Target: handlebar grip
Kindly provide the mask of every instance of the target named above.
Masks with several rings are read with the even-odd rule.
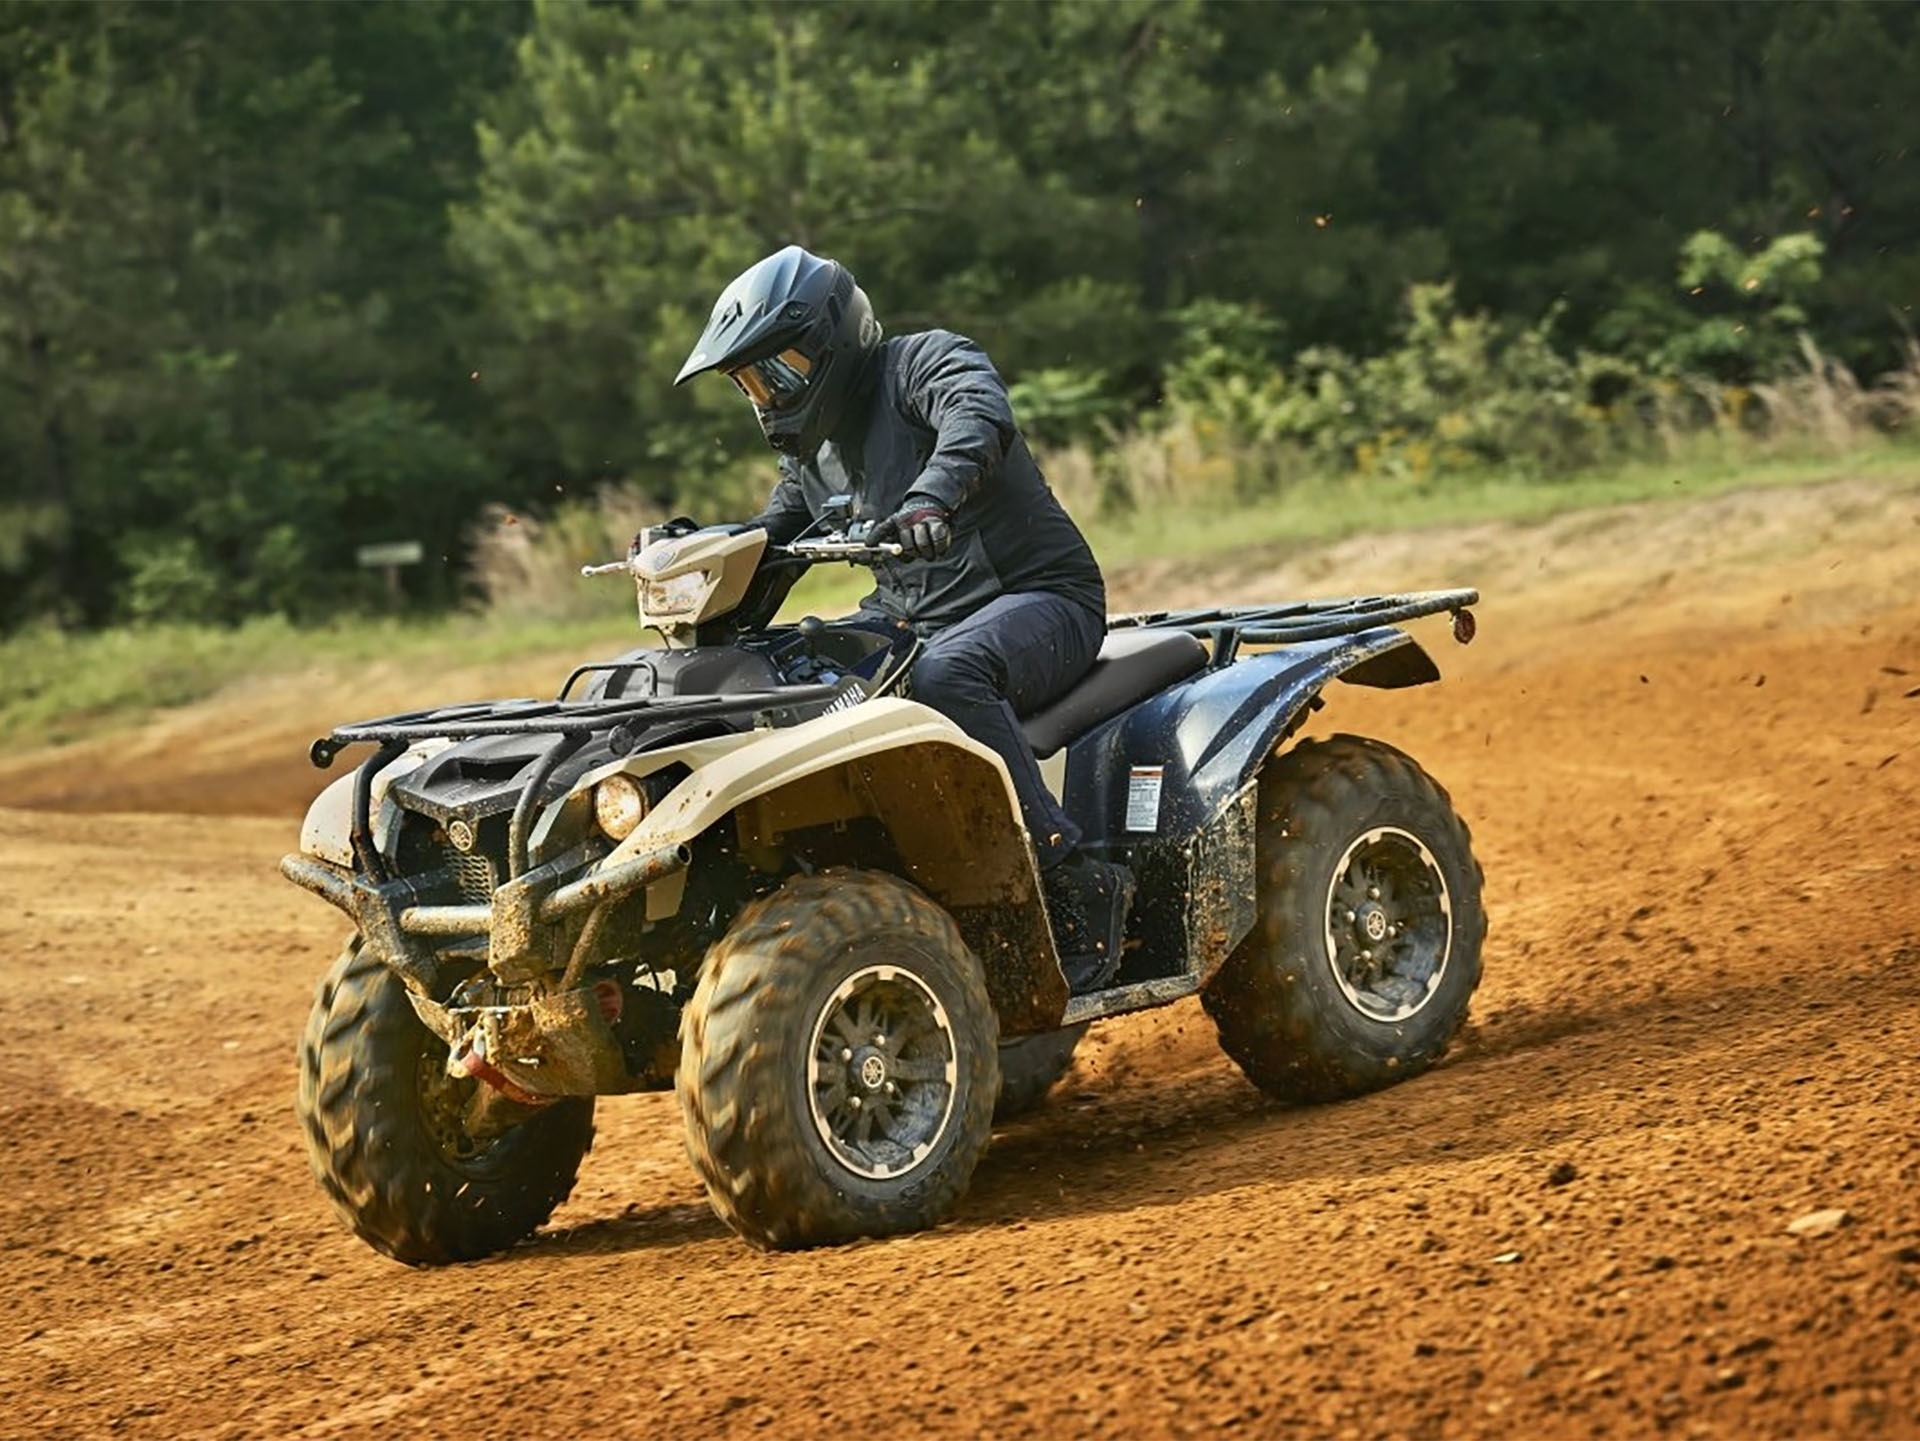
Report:
[[[898,542],[871,542],[837,539],[802,540],[791,543],[788,548],[791,553],[806,558],[855,561],[884,557],[898,557],[904,553],[904,547]]]

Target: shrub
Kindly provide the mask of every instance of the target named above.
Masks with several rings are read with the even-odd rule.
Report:
[[[118,550],[127,578],[121,595],[127,618],[137,622],[210,622],[225,619],[226,598],[220,578],[206,560],[197,542],[190,536],[138,534],[124,539]]]
[[[1625,461],[1697,458],[1704,443],[1736,457],[1813,446],[1834,453],[1911,429],[1920,415],[1920,345],[1908,337],[1905,364],[1867,386],[1793,325],[1818,270],[1818,243],[1787,236],[1756,256],[1744,256],[1704,231],[1688,243],[1681,279],[1721,285],[1745,307],[1746,320],[1673,322],[1650,360],[1582,350],[1568,355],[1554,344],[1555,311],[1529,326],[1460,311],[1450,285],[1412,286],[1395,346],[1365,359],[1328,347],[1309,347],[1280,362],[1262,354],[1278,333],[1247,307],[1218,307],[1188,312],[1186,338],[1169,366],[1165,404],[1131,431],[1057,448],[1045,456],[1048,473],[1072,510],[1113,516],[1178,501],[1216,505],[1255,502],[1304,476],[1389,476],[1416,482],[1501,471],[1553,478]],[[1718,350],[1737,325],[1737,345]]]

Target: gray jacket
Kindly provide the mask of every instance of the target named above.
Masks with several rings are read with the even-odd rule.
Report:
[[[825,500],[842,492],[855,496],[855,519],[876,521],[893,513],[909,493],[933,497],[954,514],[954,547],[940,560],[887,562],[875,566],[876,586],[861,609],[908,621],[923,636],[952,625],[1003,594],[1042,591],[1076,600],[1104,617],[1105,585],[1088,544],[1051,491],[1016,425],[1003,381],[984,352],[964,336],[936,330],[888,340],[876,352],[839,428],[811,461],[782,458],[780,478],[761,517],[775,543],[793,540],[819,515]]]

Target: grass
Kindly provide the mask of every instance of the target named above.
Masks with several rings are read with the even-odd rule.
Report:
[[[1506,475],[1434,481],[1376,477],[1304,482],[1268,502],[1239,506],[1175,505],[1093,523],[1086,527],[1097,554],[1109,570],[1144,560],[1284,546],[1291,550],[1329,544],[1366,532],[1402,532],[1473,523],[1537,523],[1571,512],[1637,502],[1702,499],[1738,490],[1816,485],[1848,478],[1867,478],[1920,487],[1920,450],[1887,446],[1861,450],[1852,455],[1744,460],[1714,457],[1681,464],[1648,464],[1549,481]]]
[[[556,681],[570,656],[610,652],[637,643],[629,591],[607,582],[605,612],[559,618],[530,616],[509,605],[487,613],[421,618],[345,618],[321,627],[299,628],[274,618],[232,628],[162,625],[72,635],[43,627],[0,638],[0,753],[65,742],[134,725],[155,710],[190,703],[250,678],[316,671],[316,684],[375,662],[439,669],[553,655]],[[1900,487],[1920,487],[1920,453],[1909,447],[1877,446],[1843,456],[1755,459],[1726,456],[1675,465],[1644,465],[1550,482],[1507,476],[1425,482],[1378,477],[1302,483],[1258,505],[1166,504],[1127,516],[1095,518],[1086,528],[1097,553],[1110,572],[1134,561],[1284,546],[1291,549],[1329,543],[1366,531],[1404,531],[1481,522],[1535,523],[1567,512],[1640,501],[1697,499],[1741,489],[1811,485],[1847,478],[1879,479]],[[792,597],[788,614],[850,610],[864,590],[864,576],[835,566],[810,575]]]
[[[181,625],[122,627],[91,633],[71,634],[36,628],[0,640],[0,752],[71,741],[137,722],[153,711],[189,703],[251,678],[311,671],[342,673],[378,661],[435,666],[476,665],[544,652],[566,654],[615,640],[623,633],[617,616],[602,622],[503,621],[473,614],[429,619],[348,618],[320,627],[300,628],[274,617],[231,628]]]

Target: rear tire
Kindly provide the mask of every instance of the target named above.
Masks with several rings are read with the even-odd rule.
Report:
[[[946,1218],[964,1193],[988,1141],[998,1088],[997,1024],[980,967],[945,911],[905,881],[877,872],[835,870],[796,879],[747,909],[710,951],[682,1022],[682,1053],[676,1081],[690,1158],[719,1217],[756,1247],[787,1249],[925,1229]]]
[[[1203,992],[1203,1003],[1218,1027],[1222,1046],[1253,1083],[1278,1100],[1327,1101],[1361,1094],[1419,1074],[1442,1055],[1463,1024],[1480,974],[1485,925],[1481,871],[1472,854],[1469,834],[1443,789],[1406,755],[1380,742],[1349,736],[1305,743],[1267,765],[1259,780],[1257,924]]]
[[[1010,1121],[1035,1109],[1053,1087],[1071,1068],[1076,1049],[1090,1023],[1082,1023],[1064,1029],[1002,1041],[999,1046],[1000,1092],[994,1111],[994,1122]]]
[[[381,1254],[411,1265],[432,1265],[473,1260],[504,1249],[534,1232],[571,1191],[593,1135],[593,1099],[562,1099],[499,1135],[480,1141],[466,1134],[460,1119],[479,1082],[448,1077],[444,1070],[445,1047],[418,1019],[397,976],[354,943],[349,945],[321,982],[300,1049],[297,1103],[313,1175],[352,1230]]]

